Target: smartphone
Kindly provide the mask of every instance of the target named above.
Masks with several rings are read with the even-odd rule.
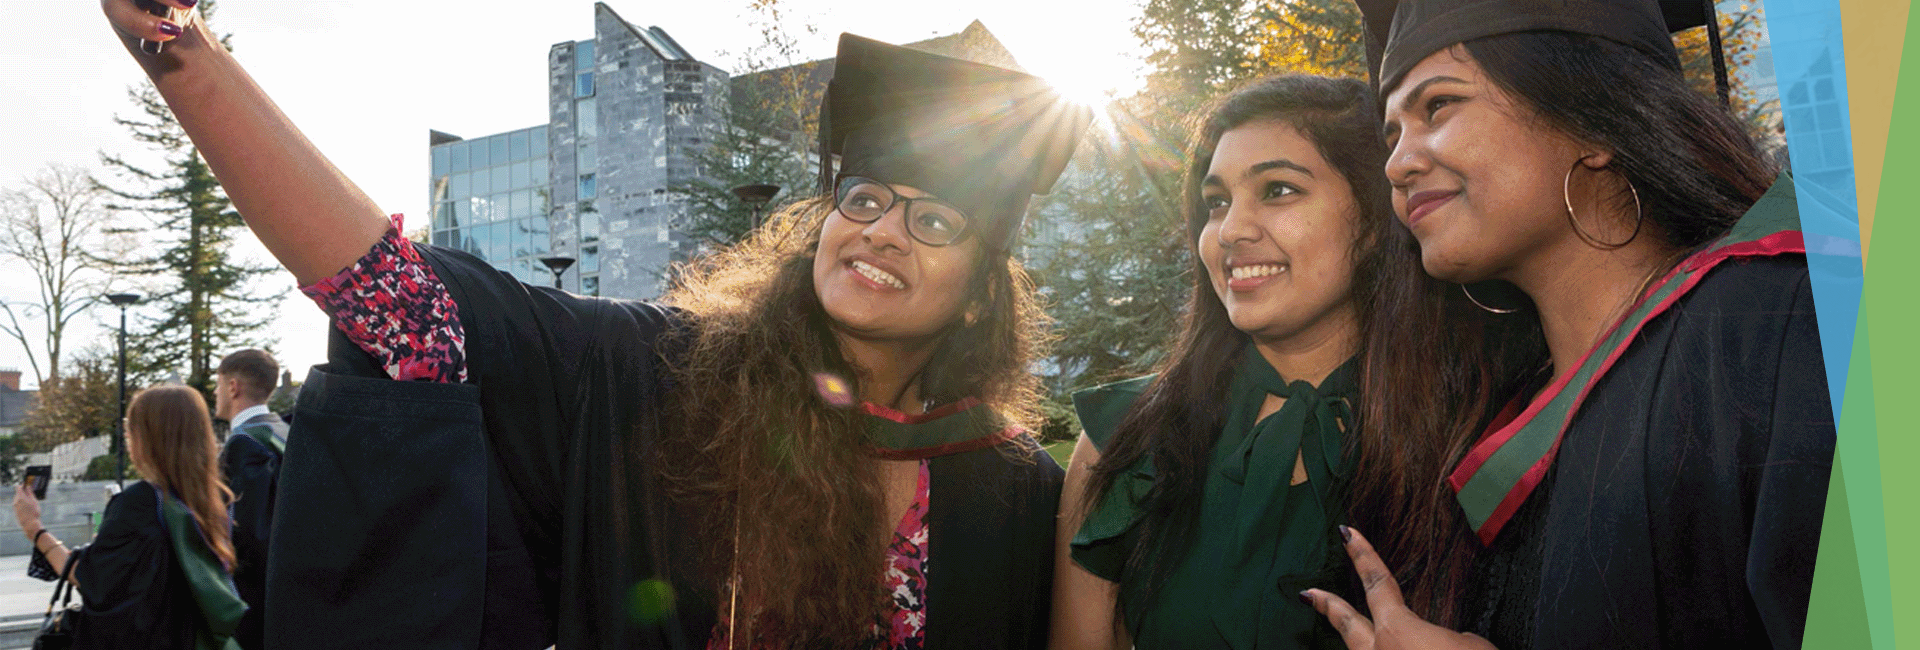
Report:
[[[51,477],[51,465],[32,465],[25,468],[25,480],[27,486],[37,500],[44,500]]]

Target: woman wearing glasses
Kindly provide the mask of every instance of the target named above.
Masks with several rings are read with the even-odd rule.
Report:
[[[1039,339],[1040,313],[1010,248],[1031,195],[1050,188],[1090,118],[1031,76],[844,36],[822,115],[822,154],[840,154],[839,174],[823,171],[823,198],[797,203],[735,247],[683,269],[664,305],[580,297],[523,284],[463,253],[410,243],[288,123],[198,22],[162,23],[127,0],[103,0],[111,22],[161,91],[251,227],[336,321],[329,365],[308,377],[279,489],[266,636],[273,647],[700,648],[810,647],[995,648],[1044,643],[1059,470],[1020,427],[1032,421],[1037,385],[1024,369]],[[169,41],[161,55],[139,55],[135,39]]]

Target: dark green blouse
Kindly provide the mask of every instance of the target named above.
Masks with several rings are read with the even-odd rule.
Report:
[[[1127,554],[1138,536],[1133,527],[1143,513],[1140,502],[1155,481],[1151,458],[1137,463],[1088,516],[1072,542],[1072,558],[1095,575],[1121,583],[1120,602],[1137,648],[1340,648],[1344,645],[1325,619],[1296,597],[1307,587],[1333,588],[1344,581],[1345,560],[1334,527],[1342,519],[1343,487],[1353,461],[1342,453],[1343,433],[1353,426],[1357,363],[1350,359],[1316,387],[1304,381],[1285,381],[1250,345],[1225,397],[1229,411],[1214,445],[1203,489],[1196,534],[1179,553],[1166,580],[1150,603],[1139,580],[1123,580]],[[1154,378],[1144,377],[1075,393],[1075,407],[1090,440],[1106,450],[1122,417]],[[1280,411],[1255,422],[1268,394],[1287,398]],[[1303,459],[1308,481],[1292,485],[1296,457]]]

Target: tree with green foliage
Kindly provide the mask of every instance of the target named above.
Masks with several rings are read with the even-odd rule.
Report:
[[[67,372],[44,381],[40,386],[34,405],[29,409],[16,437],[28,452],[37,453],[49,451],[55,446],[92,436],[112,433],[119,419],[117,360],[113,353],[95,348],[76,353],[67,363]],[[130,384],[130,391],[138,384]]]
[[[218,351],[262,345],[261,336],[284,292],[261,292],[251,281],[274,271],[274,267],[246,263],[233,257],[233,241],[247,228],[219,184],[150,82],[128,90],[140,116],[132,118],[116,117],[116,122],[161,155],[164,162],[158,167],[141,166],[121,156],[103,155],[103,162],[133,185],[107,188],[119,201],[113,208],[145,216],[149,224],[125,232],[139,232],[152,246],[115,263],[121,273],[145,281],[138,334],[129,336],[129,355],[141,362],[128,371],[145,379],[184,371],[183,381],[211,397],[213,364]],[[202,2],[202,10],[210,19],[214,2]]]
[[[756,226],[753,208],[731,193],[735,186],[773,183],[784,190],[759,212],[762,219],[773,211],[813,193],[815,162],[808,154],[816,148],[809,135],[817,132],[817,114],[825,72],[820,63],[803,61],[799,38],[786,25],[791,20],[777,0],[753,0],[748,7],[762,40],[744,53],[719,123],[699,149],[690,153],[702,172],[698,177],[669,189],[686,206],[679,229],[709,249],[734,243]],[[809,37],[819,34],[813,25],[803,25],[797,29]]]

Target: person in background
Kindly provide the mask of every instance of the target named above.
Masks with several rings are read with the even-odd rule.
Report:
[[[283,456],[288,425],[266,406],[279,378],[279,365],[268,352],[258,349],[242,349],[223,358],[216,369],[214,417],[229,422],[230,432],[221,454],[221,468],[235,499],[232,511],[234,527],[233,541],[238,560],[232,575],[242,597],[251,606],[236,637],[247,650],[262,648],[268,538],[274,506],[276,476]]]
[[[217,457],[219,449],[205,402],[197,389],[172,383],[137,392],[128,406],[125,444],[132,463],[144,480],[135,482],[110,500],[92,544],[71,550],[42,526],[40,504],[23,485],[17,488],[13,504],[20,527],[55,567],[69,567],[86,611],[75,628],[75,647],[92,649],[227,650],[238,646],[230,639],[247,607],[234,590],[229,572],[236,562],[228,508],[234,497],[220,479]]]

